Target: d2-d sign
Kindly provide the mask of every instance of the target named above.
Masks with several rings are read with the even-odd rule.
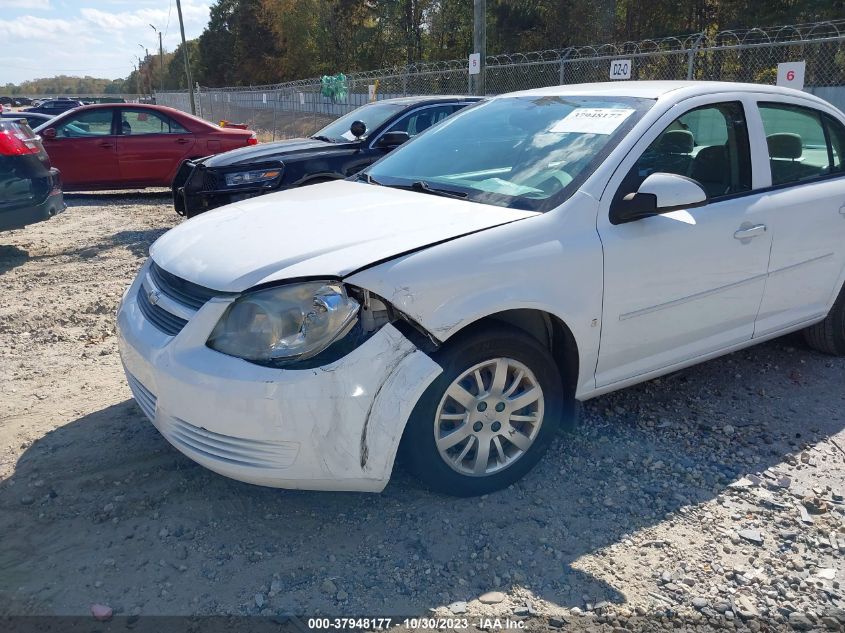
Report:
[[[632,63],[630,59],[620,59],[616,60],[611,60],[610,65],[609,78],[612,80],[626,80],[631,78],[631,71]]]
[[[481,69],[480,58],[480,53],[474,53],[469,56],[469,74],[471,75],[480,74]]]
[[[804,86],[805,71],[807,62],[803,61],[779,63],[777,69],[777,85],[802,90]]]

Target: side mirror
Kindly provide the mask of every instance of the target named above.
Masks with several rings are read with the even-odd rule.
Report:
[[[401,131],[389,131],[380,137],[377,143],[378,148],[393,149],[401,145],[409,140],[410,136],[407,132]]]
[[[613,204],[610,210],[610,220],[612,224],[617,225],[678,210],[700,207],[708,203],[707,194],[698,182],[690,178],[676,174],[656,172],[650,175],[642,182],[637,192],[628,194]]]
[[[44,130],[41,134],[42,139],[55,139],[57,135],[56,128],[51,127]]]
[[[351,134],[357,139],[360,138],[366,134],[367,130],[366,124],[360,120],[356,120],[351,124],[350,129]]]

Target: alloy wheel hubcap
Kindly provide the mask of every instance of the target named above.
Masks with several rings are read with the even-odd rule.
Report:
[[[509,467],[527,451],[536,439],[543,421],[544,401],[542,389],[532,371],[523,364],[510,358],[496,358],[478,364],[468,369],[450,384],[439,404],[434,423],[435,442],[441,458],[454,470],[465,475],[480,477],[488,476]]]

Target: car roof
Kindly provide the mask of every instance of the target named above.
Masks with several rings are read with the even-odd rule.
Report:
[[[190,116],[189,114],[167,106],[153,104],[133,103],[120,102],[118,103],[99,103],[83,105],[75,109],[75,111],[88,110],[107,109],[122,108],[143,109],[172,114],[173,113]],[[199,120],[208,124],[207,121],[200,119]]]
[[[495,98],[526,96],[587,96],[632,97],[658,99],[669,96],[673,98],[682,99],[702,95],[721,93],[764,93],[799,97],[824,103],[824,101],[806,92],[784,87],[762,84],[734,82],[681,80],[677,81],[635,81],[613,81],[555,86],[508,93]]]
[[[421,96],[410,96],[385,99],[380,99],[375,103],[389,103],[401,105],[417,105],[426,102],[435,103],[461,101],[477,101],[482,99],[482,97],[465,95],[423,95]]]
[[[4,112],[0,114],[4,118],[23,118],[32,117],[38,119],[42,119],[46,121],[55,118],[51,115],[36,112],[22,111],[20,112]]]

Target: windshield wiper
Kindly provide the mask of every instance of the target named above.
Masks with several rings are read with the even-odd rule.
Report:
[[[369,173],[361,172],[356,175],[355,178],[356,181],[363,181],[368,184],[381,185],[383,186],[383,183],[379,182],[372,177]]]
[[[433,187],[426,181],[414,181],[410,187],[411,189],[425,193],[446,197],[461,199],[465,199],[469,196],[467,193],[447,190]]]
[[[332,143],[335,143],[335,140],[324,135],[316,135],[310,137],[311,139],[316,140]]]

